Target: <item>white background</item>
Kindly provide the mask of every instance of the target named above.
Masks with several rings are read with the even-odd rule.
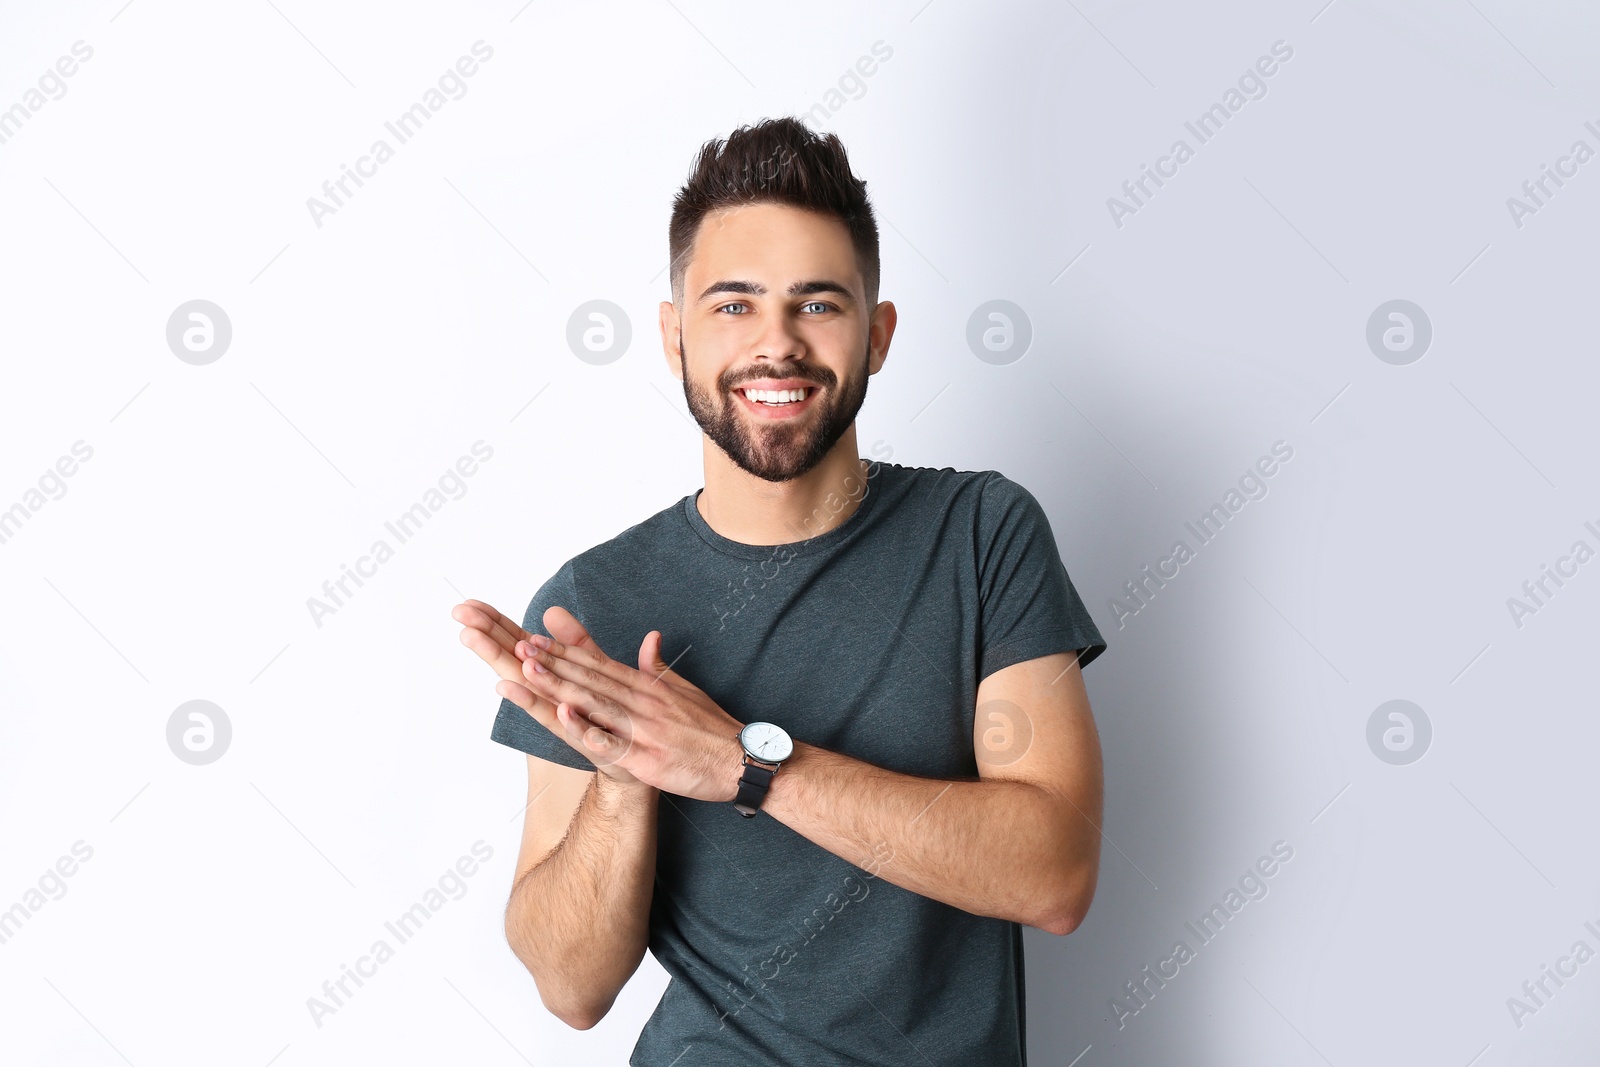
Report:
[[[1599,923],[1593,665],[1600,562],[1589,562],[1519,628],[1506,603],[1600,521],[1595,464],[1594,258],[1600,161],[1591,161],[1518,227],[1506,202],[1600,123],[1593,7],[1480,0],[1413,2],[756,5],[679,0],[618,5],[115,1],[6,7],[0,18],[0,108],[12,107],[80,40],[94,55],[0,146],[0,508],[12,508],[81,439],[94,455],[0,547],[0,909],[18,904],[80,839],[94,854],[0,948],[0,1061],[61,1064],[623,1063],[666,978],[649,957],[602,1024],[576,1033],[549,1016],[500,930],[526,788],[523,758],[489,741],[494,678],[458,641],[450,606],[474,595],[517,615],[556,566],[701,486],[700,439],[657,343],[669,204],[699,143],[766,116],[807,112],[842,136],[881,213],[884,298],[897,302],[901,328],[857,424],[863,451],[881,440],[900,464],[1004,471],[1046,505],[1070,574],[1111,645],[1086,674],[1108,762],[1103,871],[1088,922],[1068,939],[1027,931],[1029,1046],[1035,1064],[1570,1064],[1591,1063],[1600,1029],[1600,960],[1590,962],[1519,1028],[1505,1002]],[[1295,849],[1269,887],[1120,1029],[1111,1002],[1279,840]],[[494,854],[416,937],[319,1027],[306,1004],[481,839]],[[1110,602],[1280,440],[1295,452],[1220,535],[1121,627]],[[315,624],[306,605],[480,439],[494,457],[336,613]],[[480,39],[494,56],[335,213],[315,224],[306,205]],[[1117,226],[1106,200],[1160,156],[1278,40],[1294,55],[1157,193]],[[232,321],[232,345],[209,366],[180,362],[166,343],[168,316],[194,298],[216,302]],[[595,367],[567,348],[567,317],[594,298],[625,308],[634,340],[620,360]],[[1388,699],[1415,701],[1434,727],[1423,759],[1390,766],[1367,746],[1367,719]],[[1421,360],[1392,366],[1367,347],[1366,320],[1392,298],[1424,308],[1434,336]],[[1023,307],[1034,335],[1023,358],[993,366],[967,347],[968,316],[997,297]],[[192,767],[168,749],[168,718],[194,698],[225,709],[233,741],[216,763]],[[872,75],[828,95],[878,40],[893,50]]]

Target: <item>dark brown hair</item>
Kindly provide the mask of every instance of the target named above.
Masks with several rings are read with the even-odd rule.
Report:
[[[688,179],[675,197],[669,230],[670,281],[674,302],[682,308],[684,277],[701,221],[708,213],[739,205],[767,202],[786,204],[841,219],[848,229],[865,286],[868,315],[877,303],[880,270],[878,230],[864,182],[853,175],[843,143],[834,133],[818,134],[793,117],[782,117],[740,127],[724,139],[711,139],[700,148]]]

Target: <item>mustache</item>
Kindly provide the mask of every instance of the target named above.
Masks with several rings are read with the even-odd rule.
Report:
[[[836,385],[836,376],[825,370],[814,371],[798,369],[779,373],[774,371],[766,370],[745,374],[737,379],[725,379],[724,388],[729,391],[735,390],[751,382],[767,378],[789,379],[794,378],[802,380],[814,385],[829,387]]]

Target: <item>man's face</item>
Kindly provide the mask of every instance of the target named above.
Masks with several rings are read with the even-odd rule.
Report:
[[[663,305],[663,336],[670,360],[676,356],[690,410],[706,435],[746,472],[776,483],[797,478],[816,466],[850,428],[865,398],[868,376],[881,366],[889,330],[872,331],[873,309],[865,307],[864,285],[844,222],[785,205],[755,203],[707,216],[702,222],[685,275],[681,317]]]

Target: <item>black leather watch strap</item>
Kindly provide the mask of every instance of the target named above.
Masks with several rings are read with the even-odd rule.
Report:
[[[764,800],[772,779],[776,772],[776,768],[769,768],[753,762],[746,756],[744,760],[744,770],[739,785],[734,805],[742,816],[753,817]]]

